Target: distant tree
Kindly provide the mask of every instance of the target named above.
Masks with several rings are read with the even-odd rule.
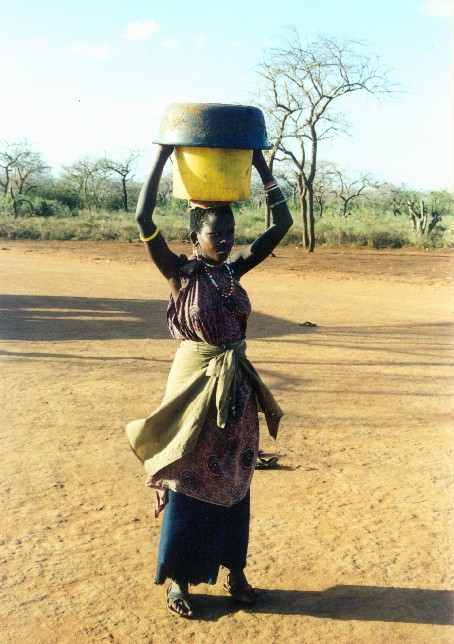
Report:
[[[363,173],[357,178],[353,179],[344,172],[341,172],[337,167],[333,166],[330,173],[331,177],[331,181],[330,190],[341,203],[340,212],[341,216],[346,217],[350,214],[352,202],[362,199],[367,199],[372,191],[378,188],[381,185],[374,179],[370,173]]]
[[[284,155],[280,155],[280,157],[276,156],[274,160],[279,162],[278,169],[274,170],[274,176],[279,182],[282,190],[287,199],[290,199],[293,205],[296,204],[298,192],[298,183],[297,174],[293,165]]]
[[[15,194],[25,194],[31,191],[37,187],[39,183],[47,172],[49,168],[43,161],[39,153],[35,151],[27,141],[12,143],[3,140],[0,149],[0,167],[2,171],[2,175],[0,178],[0,184],[4,194],[8,194],[13,186]]]
[[[410,190],[403,184],[399,186],[389,183],[384,183],[379,187],[376,199],[383,202],[387,207],[391,209],[393,214],[395,217],[402,216],[406,216],[407,210],[407,204],[409,200],[415,200],[415,192]]]
[[[435,209],[439,210],[442,215],[454,215],[454,195],[446,190],[441,191],[431,191],[428,196],[432,204]]]
[[[443,218],[454,214],[453,210],[454,202],[453,195],[447,191],[436,191],[426,192],[411,190],[404,185],[398,186],[391,184],[383,184],[378,191],[378,198],[391,208],[394,216],[408,217],[411,221],[413,230],[417,235],[424,236],[430,236],[441,222]]]
[[[25,140],[13,143],[3,140],[0,144],[0,184],[3,193],[11,198],[14,216],[18,217],[20,205],[25,202],[33,214],[34,208],[32,201],[28,197],[38,190],[48,176],[49,167],[43,160],[39,152],[37,152],[29,142]]]
[[[66,206],[69,211],[75,211],[84,206],[79,194],[78,186],[75,185],[72,179],[65,172],[62,175],[49,181],[40,189],[39,194],[42,198],[58,202]]]
[[[319,142],[332,137],[346,130],[347,124],[342,114],[333,110],[335,105],[341,97],[353,92],[364,91],[377,97],[388,94],[393,90],[385,69],[381,68],[377,57],[362,53],[359,43],[323,37],[308,45],[304,45],[295,29],[291,29],[288,38],[281,47],[268,49],[259,70],[262,81],[262,96],[261,105],[268,116],[273,147],[267,155],[271,169],[280,152],[294,164],[301,207],[303,244],[311,253],[315,248],[314,185],[317,168]]]
[[[265,206],[265,197],[263,189],[263,185],[261,181],[257,179],[257,178],[254,174],[251,181],[251,187],[250,196],[249,200],[252,205],[259,210]]]
[[[319,219],[323,217],[325,206],[330,196],[332,197],[333,193],[332,187],[333,185],[333,174],[335,170],[334,164],[322,161],[318,163],[316,175],[314,181],[314,200],[318,206],[319,210]]]
[[[131,151],[129,155],[124,160],[120,161],[105,157],[99,161],[99,167],[105,171],[108,177],[116,174],[120,182],[122,199],[122,204],[125,211],[129,211],[128,190],[127,182],[131,181],[134,175],[134,164],[139,156],[139,151]]]
[[[442,221],[442,214],[439,209],[435,209],[435,204],[432,203],[430,210],[422,198],[417,206],[414,201],[409,201],[407,204],[414,231],[421,236],[429,236],[432,232],[437,224]]]
[[[162,205],[166,204],[172,199],[173,187],[173,178],[171,173],[167,173],[162,176],[159,186],[157,198],[158,203]]]
[[[105,180],[105,173],[102,167],[100,160],[93,161],[87,158],[82,158],[72,164],[64,166],[65,173],[64,178],[71,188],[78,196],[82,203],[83,207],[87,208],[91,206],[99,205],[100,195],[101,194],[100,185]]]

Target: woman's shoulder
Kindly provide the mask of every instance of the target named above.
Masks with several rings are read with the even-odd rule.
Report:
[[[234,260],[227,263],[234,277],[237,281],[239,281],[241,276],[241,272],[239,264],[237,260]]]
[[[181,282],[181,286],[185,287],[192,281],[197,279],[201,274],[202,272],[202,264],[200,259],[193,257],[189,257],[189,258],[185,255],[180,255],[181,263],[179,270],[179,275]]]
[[[197,258],[193,257],[189,257],[184,254],[180,255],[181,264],[179,270],[181,275],[189,277],[199,270],[200,266],[200,262]]]

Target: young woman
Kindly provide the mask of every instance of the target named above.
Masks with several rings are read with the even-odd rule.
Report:
[[[276,438],[281,410],[245,355],[245,336],[250,307],[249,298],[239,282],[242,276],[266,258],[286,234],[293,222],[283,195],[271,174],[261,151],[253,151],[253,164],[261,177],[272,214],[272,224],[252,245],[229,258],[234,242],[235,223],[231,207],[225,204],[191,204],[190,221],[190,236],[194,246],[194,256],[190,258],[172,253],[152,218],[162,171],[173,150],[172,146],[159,146],[155,164],[140,193],[136,216],[141,238],[146,244],[149,255],[168,282],[171,291],[167,320],[171,335],[181,341],[169,375],[165,396],[159,408],[146,419],[131,422],[127,428],[129,443],[148,473],[147,485],[157,490],[158,500],[156,514],[165,506],[159,549],[156,583],[163,584],[168,579],[172,580],[166,595],[168,610],[186,619],[192,616],[188,591],[188,584],[215,583],[220,565],[230,570],[224,588],[238,601],[253,604],[257,592],[248,582],[245,575],[249,530],[249,489],[258,452],[258,409],[264,412],[270,434]]]

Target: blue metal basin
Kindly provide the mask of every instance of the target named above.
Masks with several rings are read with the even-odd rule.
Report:
[[[178,146],[239,149],[270,149],[268,141],[263,113],[260,109],[250,106],[208,103],[172,103],[166,109],[162,119],[159,133],[155,143]]]

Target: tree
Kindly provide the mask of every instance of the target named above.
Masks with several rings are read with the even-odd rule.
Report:
[[[99,160],[93,161],[87,158],[82,158],[68,166],[64,166],[64,170],[66,174],[66,179],[74,191],[79,197],[84,207],[87,208],[93,205],[98,205],[103,191],[100,188],[101,181],[104,181],[104,171]]]
[[[341,216],[346,217],[350,214],[350,206],[354,200],[363,199],[367,199],[371,189],[376,189],[381,185],[373,179],[370,173],[362,173],[359,178],[353,179],[348,177],[347,173],[343,173],[338,169],[334,165],[331,172],[332,180],[330,190],[341,203],[341,207],[340,212]]]
[[[392,209],[394,216],[408,216],[412,223],[413,231],[420,236],[430,236],[440,223],[444,217],[448,217],[453,214],[454,199],[452,194],[447,191],[438,191],[424,192],[411,190],[404,185],[398,186],[391,184],[385,184],[379,187],[378,195],[379,199]]]
[[[251,181],[251,185],[249,201],[257,210],[259,210],[266,206],[264,190],[263,189],[263,184],[261,180],[257,178],[254,172]]]
[[[108,176],[117,175],[120,181],[123,207],[125,211],[128,211],[128,198],[127,183],[134,177],[134,163],[139,156],[139,151],[131,151],[125,160],[121,161],[117,161],[106,156],[99,163],[99,167],[104,170],[105,170]]]
[[[173,187],[173,179],[172,174],[168,173],[161,177],[158,191],[157,198],[158,203],[164,205],[172,199]]]
[[[287,198],[291,198],[292,205],[295,206],[297,199],[298,190],[297,185],[297,176],[293,165],[288,159],[275,157],[275,161],[279,161],[279,169],[274,171],[275,178],[279,181],[282,191]]]
[[[14,143],[10,143],[5,140],[3,140],[0,146],[0,168],[2,172],[0,178],[0,185],[4,194],[9,196],[12,201],[14,217],[17,217],[19,213],[19,205],[26,202],[32,213],[34,213],[34,208],[32,202],[27,197],[38,189],[43,183],[48,176],[49,167],[42,159],[40,153],[33,149],[32,145],[25,140]]]
[[[435,227],[442,219],[442,215],[440,211],[434,209],[434,205],[433,202],[430,212],[422,198],[419,203],[419,208],[416,206],[414,201],[409,201],[407,204],[414,231],[421,236],[425,235],[429,236]]]
[[[409,190],[403,183],[399,186],[389,183],[384,183],[379,187],[378,198],[380,200],[386,205],[391,207],[394,217],[403,216],[408,201],[415,199],[413,191]]]
[[[322,219],[324,212],[324,208],[328,199],[328,197],[333,195],[332,185],[333,181],[333,174],[335,167],[332,163],[323,161],[318,163],[316,175],[314,181],[314,200],[318,206],[319,210],[319,218]]]
[[[303,244],[311,253],[315,248],[314,185],[317,168],[319,143],[346,130],[348,124],[341,113],[335,111],[332,103],[351,92],[364,91],[377,97],[391,93],[393,87],[387,76],[387,71],[381,68],[377,57],[362,52],[360,43],[353,41],[341,41],[331,38],[321,37],[311,45],[304,45],[295,29],[291,29],[289,37],[281,47],[267,50],[258,71],[262,80],[262,96],[261,105],[268,116],[273,147],[268,156],[270,169],[280,153],[292,162],[296,170],[298,191],[301,207]]]

